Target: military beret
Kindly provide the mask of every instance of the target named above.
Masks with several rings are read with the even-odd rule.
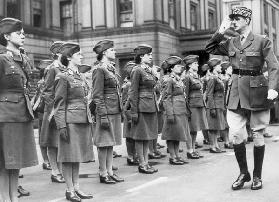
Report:
[[[220,64],[221,63],[221,59],[217,58],[212,58],[208,61],[208,65],[210,69],[211,69]]]
[[[112,48],[114,46],[114,42],[110,40],[101,40],[103,41],[99,41],[93,48],[93,51],[97,54],[99,54],[110,48]]]
[[[195,62],[198,62],[199,56],[197,55],[189,55],[187,56],[183,59],[183,60],[186,65],[189,65]]]
[[[207,72],[205,71],[209,70],[209,68],[208,64],[205,63],[204,66],[203,64],[201,68],[202,72]]]
[[[66,42],[61,45],[63,46],[61,46],[59,51],[64,55],[68,57],[70,57],[75,53],[79,52],[80,51],[80,47],[78,43],[72,42]]]
[[[252,10],[245,7],[236,7],[232,9],[232,12],[229,16],[231,19],[235,17],[236,16],[241,16],[245,18],[251,18],[252,12]]]
[[[54,41],[50,48],[51,53],[55,54],[60,53],[61,53],[60,50],[61,46],[66,42],[62,41]]]
[[[13,18],[5,18],[0,21],[0,33],[4,34],[11,33],[16,31],[20,31],[23,27],[22,26],[22,22],[20,20]]]
[[[78,71],[81,73],[85,73],[91,70],[91,66],[87,64],[82,64],[78,66]]]
[[[231,65],[229,61],[222,61],[224,62],[220,62],[222,63],[220,64],[222,68],[222,71],[225,71],[230,65],[231,67]]]
[[[137,55],[142,55],[147,54],[152,52],[152,47],[146,44],[142,44],[138,45],[134,50],[134,53]]]
[[[44,69],[52,63],[54,61],[47,59],[43,60],[40,61],[42,62],[40,62],[37,68],[40,69]]]

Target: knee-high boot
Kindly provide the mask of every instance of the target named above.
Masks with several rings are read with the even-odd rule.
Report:
[[[240,170],[241,175],[242,174],[244,174],[248,173],[248,169],[246,155],[246,149],[244,141],[243,143],[239,144],[235,144],[234,147],[235,156],[237,160]]]
[[[262,170],[262,166],[264,157],[265,149],[265,145],[261,146],[254,146],[254,165],[253,178],[253,182],[251,186],[252,191],[253,190],[257,190],[262,188],[262,182],[261,178]]]

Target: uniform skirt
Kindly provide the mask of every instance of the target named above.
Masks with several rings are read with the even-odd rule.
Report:
[[[210,117],[210,109],[207,109],[206,113],[207,115],[208,124],[209,128],[207,129],[212,130],[224,130],[226,126],[226,124],[225,117],[223,111],[225,110],[221,109],[216,109],[216,116],[214,119],[211,115]]]
[[[34,136],[33,127],[33,123],[31,120],[30,122],[14,123],[0,123],[0,167],[4,166],[6,170],[7,169],[19,169],[34,166],[38,164],[38,161]]]
[[[119,114],[109,115],[107,115],[109,122],[109,129],[103,129],[101,126],[101,119],[98,115],[96,118],[96,121],[94,129],[94,145],[96,145],[98,147],[105,147],[110,146],[121,145],[122,137],[121,115],[120,113]]]
[[[163,126],[164,120],[163,111],[160,111],[157,113],[158,117],[158,134],[162,133]]]
[[[130,123],[126,117],[124,117],[123,128],[123,137],[126,138],[132,138],[131,127],[131,120]]]
[[[40,146],[49,147],[57,147],[58,145],[58,136],[59,136],[54,119],[51,120],[51,122],[48,121],[49,113],[50,115],[49,111],[45,111],[43,116],[42,125],[40,132],[40,137],[39,142]]]
[[[133,123],[132,121],[132,126],[131,130],[132,134],[134,140],[150,140],[157,139],[158,135],[158,121],[157,112],[151,113],[145,113],[139,112],[138,115],[138,121],[137,123]]]
[[[67,127],[67,131],[70,138],[70,143],[65,142],[65,141],[60,138],[58,140],[59,145],[58,148],[58,162],[85,162],[89,161],[93,159],[93,150],[92,131],[92,127],[91,123],[75,123],[69,124],[68,122]]]
[[[207,130],[208,128],[208,123],[206,113],[206,111],[204,107],[192,107],[191,110],[191,120],[189,121],[190,129],[191,132],[195,132],[203,130]]]
[[[188,120],[188,118],[186,114],[181,114],[183,115],[174,115],[175,121],[174,123],[168,123],[167,120],[166,115],[164,115],[164,123],[162,133],[162,140],[168,140],[181,141],[185,142],[190,140],[191,139],[190,134],[190,130]]]

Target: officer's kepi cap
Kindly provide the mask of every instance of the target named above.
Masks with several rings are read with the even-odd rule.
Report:
[[[114,42],[110,40],[101,40],[103,41],[99,41],[93,48],[93,51],[97,54],[99,54],[110,48],[112,48],[114,46]]]
[[[6,34],[14,32],[19,31],[23,28],[22,26],[22,22],[20,20],[13,18],[5,18],[0,21],[0,33],[2,34]]]
[[[232,9],[232,13],[229,16],[230,19],[232,19],[237,16],[240,16],[246,18],[250,18],[251,20],[252,10],[245,7],[236,7]]]
[[[60,53],[61,53],[61,49],[60,51],[61,46],[66,42],[63,41],[54,41],[50,48],[51,53],[55,54]]]
[[[134,53],[137,55],[142,55],[147,54],[152,52],[152,47],[149,45],[145,44],[141,44],[139,45],[134,49]]]
[[[65,42],[61,47],[59,51],[64,55],[68,57],[70,57],[75,53],[79,52],[80,51],[80,47],[78,43],[72,42]]]
[[[189,65],[195,62],[198,62],[199,56],[197,55],[189,55],[187,56],[183,59],[183,60],[186,65]]]

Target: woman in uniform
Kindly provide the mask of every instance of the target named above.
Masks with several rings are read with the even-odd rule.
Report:
[[[0,21],[0,113],[0,194],[0,201],[7,201],[18,202],[18,192],[17,194],[19,171],[22,168],[38,165],[37,155],[33,130],[33,113],[30,101],[27,93],[28,83],[28,76],[32,70],[31,64],[27,56],[21,53],[19,48],[24,45],[25,36],[21,21],[13,18],[5,18]]]
[[[55,123],[53,119],[49,122],[48,118],[50,114],[53,107],[54,97],[55,92],[54,91],[54,84],[55,78],[58,73],[66,71],[66,67],[61,64],[60,60],[62,51],[61,46],[65,43],[62,41],[56,41],[50,46],[50,51],[52,54],[54,60],[50,66],[48,66],[42,91],[42,97],[45,104],[43,117],[41,130],[40,141],[40,146],[47,147],[47,152],[52,170],[51,179],[52,182],[60,183],[64,183],[65,181],[58,168],[59,167],[57,163],[58,141],[59,136],[57,128]]]
[[[80,66],[82,57],[79,44],[74,43],[66,43],[62,45],[63,52],[61,58],[61,63],[68,69],[65,72],[61,72],[56,75],[54,87],[55,87],[54,109],[50,116],[50,121],[53,113],[56,124],[60,136],[58,144],[58,162],[62,162],[62,173],[65,179],[67,188],[65,195],[67,200],[74,201],[81,201],[81,199],[89,199],[93,197],[91,194],[86,194],[81,191],[79,185],[79,173],[80,163],[90,161],[93,157],[92,149],[93,145],[92,140],[92,129],[91,125],[92,121],[87,102],[86,82],[85,81],[78,72],[78,64]]]
[[[126,79],[125,79],[121,89],[121,95],[124,114],[123,134],[123,137],[126,138],[126,145],[128,157],[127,158],[127,164],[130,165],[138,165],[138,160],[136,156],[135,146],[135,142],[133,138],[132,139],[131,126],[131,120],[129,102],[129,98],[128,94],[131,84],[130,76],[133,69],[136,64],[132,61],[130,61],[125,65],[124,70],[126,74]]]
[[[173,165],[182,165],[188,163],[182,159],[179,154],[179,145],[180,141],[185,142],[191,142],[190,132],[189,127],[188,119],[190,114],[186,101],[184,93],[184,87],[183,82],[180,77],[185,67],[182,64],[182,59],[176,56],[172,56],[165,60],[168,65],[167,71],[171,73],[167,81],[166,91],[164,97],[163,103],[164,109],[164,123],[162,133],[162,139],[167,141],[168,150],[170,154],[169,163]]]
[[[221,65],[220,67],[221,60],[217,58],[213,58],[208,61],[208,63],[209,69],[212,74],[209,79],[207,83],[206,98],[207,118],[209,127],[208,134],[209,132],[210,144],[210,152],[213,153],[220,153],[225,152],[220,149],[220,148],[218,144],[217,138],[220,132],[221,131],[225,129],[225,125],[224,106],[224,84],[220,77],[221,71]]]
[[[186,71],[189,73],[183,78],[183,82],[185,86],[185,93],[187,96],[187,101],[189,105],[191,112],[191,118],[189,122],[191,134],[193,151],[191,152],[187,152],[187,157],[191,159],[197,159],[201,157],[203,157],[196,151],[195,150],[195,144],[197,136],[197,132],[203,130],[207,130],[208,128],[208,124],[206,115],[206,111],[205,104],[203,98],[202,83],[198,75],[198,58],[200,58],[196,55],[189,55],[183,59],[186,65]]]
[[[151,70],[152,58],[152,47],[146,44],[142,44],[135,48],[134,51],[136,55],[135,58],[135,62],[137,65],[133,70],[131,76],[131,87],[129,92],[131,109],[132,129],[132,134],[135,141],[135,145],[137,154],[139,158],[139,165],[138,170],[140,173],[151,174],[159,171],[148,164],[148,155],[149,141],[157,138],[158,134],[158,124],[157,113],[158,109],[156,101],[155,93],[156,77]]]
[[[110,184],[114,184],[117,182],[122,182],[125,180],[113,172],[113,146],[117,145],[121,145],[122,132],[121,121],[121,113],[122,107],[120,98],[119,77],[114,66],[115,54],[114,45],[113,41],[108,40],[104,40],[99,42],[94,46],[93,50],[97,55],[98,63],[94,67],[92,75],[92,100],[95,106],[93,113],[95,115],[96,123],[94,133],[94,143],[98,148],[99,172],[101,183]]]

